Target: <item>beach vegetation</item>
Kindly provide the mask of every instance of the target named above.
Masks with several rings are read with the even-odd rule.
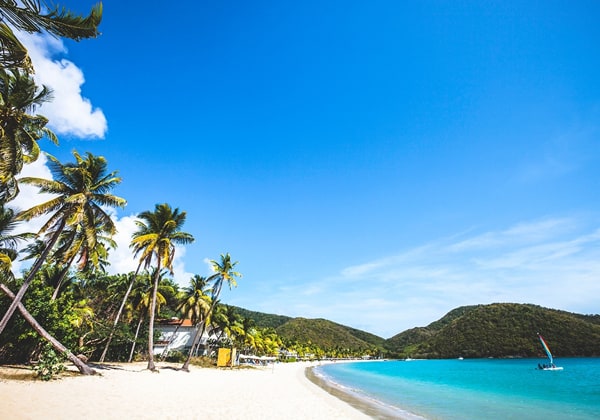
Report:
[[[65,357],[56,351],[50,344],[46,343],[43,348],[36,363],[32,367],[38,377],[44,381],[48,381],[56,377],[56,376],[67,369],[64,364],[65,360]]]

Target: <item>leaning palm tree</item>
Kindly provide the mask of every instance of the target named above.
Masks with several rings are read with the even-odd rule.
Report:
[[[77,15],[58,5],[53,8],[48,7],[47,2],[36,0],[24,0],[19,2],[12,0],[0,0],[0,67],[20,67],[32,72],[33,69],[25,47],[20,42],[14,31],[23,31],[31,33],[48,32],[55,36],[73,39],[77,41],[98,36],[98,29],[102,16],[102,3],[95,5],[88,16]]]
[[[20,69],[8,69],[0,67],[0,203],[9,201],[18,194],[18,186],[15,178],[21,171],[24,163],[31,163],[38,158],[40,151],[38,141],[44,137],[46,137],[55,143],[59,143],[53,132],[46,127],[48,120],[45,116],[33,114],[38,106],[51,99],[51,92],[45,87],[39,88],[35,83],[31,75]]]
[[[52,156],[48,155],[51,170],[56,180],[28,177],[20,180],[25,183],[38,186],[41,192],[53,194],[54,198],[21,213],[16,217],[20,220],[30,220],[35,217],[45,214],[50,214],[50,218],[41,228],[37,235],[49,235],[46,247],[33,264],[19,291],[0,322],[0,334],[1,334],[21,300],[35,275],[54,247],[65,228],[81,227],[85,233],[87,244],[94,247],[97,241],[97,228],[99,221],[103,226],[102,231],[112,235],[116,232],[116,228],[109,214],[102,207],[124,207],[126,203],[124,199],[108,193],[111,189],[121,182],[121,178],[117,177],[115,172],[107,173],[107,163],[105,158],[87,153],[85,159],[74,150],[75,163],[62,164]]]
[[[199,323],[203,321],[211,305],[210,290],[210,284],[206,277],[198,275],[194,275],[190,280],[190,285],[183,289],[182,301],[176,309],[181,315],[181,320],[175,329],[161,355],[161,361],[165,358],[169,352],[170,346],[177,335],[179,329],[186,319],[190,319],[191,323],[195,328],[199,328]]]
[[[9,266],[17,255],[17,246],[18,242],[29,238],[31,234],[24,234],[12,235],[11,232],[16,226],[17,222],[13,210],[0,206],[0,290],[7,295],[11,300],[16,297],[4,282],[6,280],[11,280],[13,276]],[[82,374],[94,374],[93,370],[75,356],[43,328],[24,307],[20,302],[17,307],[26,321],[28,322],[39,335],[49,342],[58,351],[65,354],[78,368]]]
[[[148,352],[148,370],[156,371],[153,354],[154,315],[161,268],[166,268],[173,274],[173,264],[176,244],[190,244],[194,239],[192,235],[181,230],[186,218],[186,212],[180,212],[178,208],[173,209],[167,203],[155,205],[155,212],[147,211],[140,213],[136,222],[138,229],[133,235],[131,245],[135,256],[139,256],[139,265],[143,265],[148,269],[154,261],[155,274],[152,299],[149,313]]]
[[[228,283],[230,289],[237,286],[236,277],[243,277],[239,272],[234,271],[235,266],[238,264],[238,261],[232,262],[229,253],[221,254],[221,261],[210,260],[212,268],[215,274],[210,279],[214,281],[211,293],[212,302],[208,314],[207,318],[211,316],[218,301],[224,281]],[[200,328],[197,329],[195,333],[192,345],[193,350],[198,344],[198,343],[205,331],[207,323],[203,323]],[[180,369],[188,372],[192,354],[191,350],[186,360]]]

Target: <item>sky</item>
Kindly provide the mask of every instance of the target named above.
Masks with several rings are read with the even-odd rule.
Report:
[[[184,230],[195,236],[195,243],[176,250],[175,280],[184,287],[193,274],[210,275],[208,261],[229,252],[242,276],[236,289],[223,291],[222,302],[252,310],[295,317],[324,318],[388,338],[411,327],[426,326],[458,306],[502,302],[528,303],[585,314],[600,313],[600,48],[600,4],[594,1],[326,1],[181,1],[176,3],[105,0],[100,38],[78,42],[43,36],[27,37],[38,81],[54,89],[54,101],[39,108],[59,137],[60,147],[44,141],[41,148],[65,163],[73,161],[72,150],[102,155],[123,180],[114,193],[128,200],[127,207],[116,211],[118,249],[111,254],[110,273],[132,272],[137,265],[128,247],[138,214],[164,202],[188,213]],[[14,205],[24,209],[44,198],[24,187]],[[25,168],[23,175],[50,175],[43,158]],[[65,1],[64,6],[85,14],[94,1]]]

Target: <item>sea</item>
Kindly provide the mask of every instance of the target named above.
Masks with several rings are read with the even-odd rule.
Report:
[[[546,371],[537,369],[538,364],[548,363],[546,359],[491,359],[437,360],[394,360],[359,362],[342,362],[319,365],[313,368],[312,376],[327,389],[358,407],[374,418],[423,419],[478,419],[492,420],[520,419],[561,420],[565,419],[582,420],[600,419],[600,358],[565,358],[555,360],[555,364],[565,369],[557,371]]]

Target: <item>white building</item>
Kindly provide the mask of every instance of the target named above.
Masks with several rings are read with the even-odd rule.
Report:
[[[166,320],[161,320],[156,322],[155,329],[160,332],[160,338],[154,342],[154,347],[153,351],[155,355],[162,354],[167,346],[169,351],[173,351],[188,352],[192,345],[194,337],[198,328],[192,324],[190,319],[181,320],[176,318]],[[198,355],[206,355],[208,350],[208,340],[216,338],[211,329],[207,328],[200,340]]]

